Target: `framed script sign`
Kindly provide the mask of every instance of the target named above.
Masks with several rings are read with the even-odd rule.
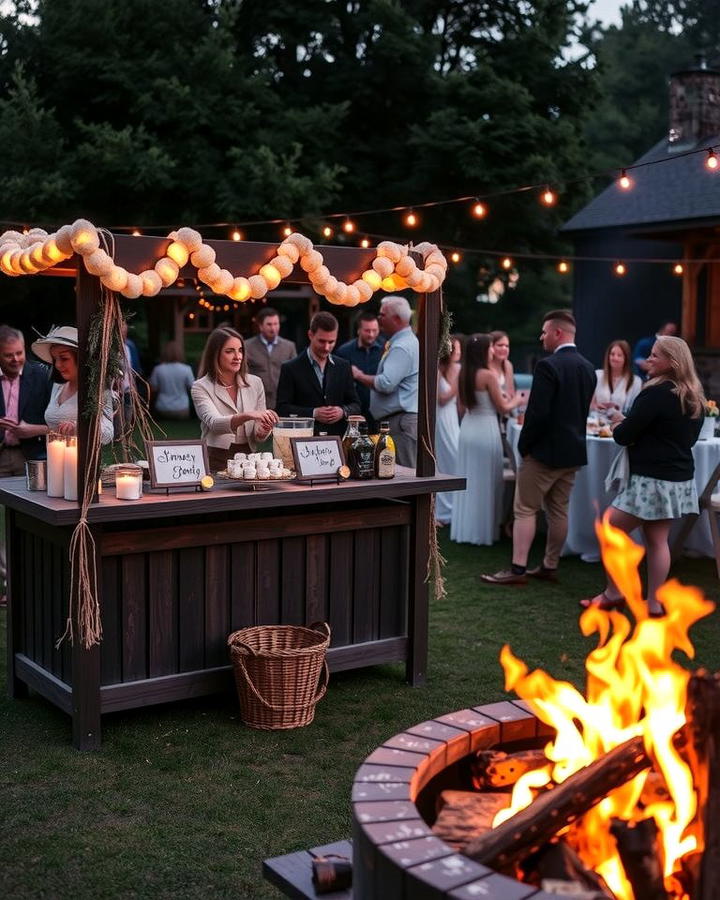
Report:
[[[290,438],[297,480],[309,480],[318,481],[326,479],[334,481],[345,476],[339,471],[345,464],[341,439],[336,436],[317,436],[301,438]]]
[[[151,488],[189,487],[195,488],[209,471],[206,443],[198,440],[176,441],[155,441],[146,443],[150,474]]]

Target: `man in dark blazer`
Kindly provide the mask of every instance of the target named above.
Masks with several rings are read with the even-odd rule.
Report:
[[[590,402],[596,386],[594,366],[578,352],[575,343],[576,323],[571,311],[557,310],[544,316],[541,337],[544,349],[552,354],[538,363],[533,374],[533,382],[518,446],[521,462],[517,475],[514,504],[512,569],[479,576],[483,582],[498,585],[527,583],[528,576],[551,581],[556,580],[559,559],[567,534],[567,517],[569,498],[577,470],[587,464],[586,439],[586,423]],[[548,527],[544,558],[540,566],[527,570],[528,555],[535,535],[537,514],[542,508],[547,513]]]
[[[26,361],[24,338],[22,332],[3,324],[0,328],[0,477],[23,476],[26,459],[44,458],[46,454],[44,435],[46,431],[44,416],[50,397],[51,388],[50,371],[44,364]],[[5,548],[0,544],[0,580],[4,586],[6,572]],[[4,589],[0,586],[0,606],[5,605]]]
[[[349,362],[331,354],[337,340],[338,323],[334,316],[327,312],[318,312],[313,316],[308,333],[309,347],[293,359],[282,364],[277,392],[277,411],[280,416],[298,415],[315,418],[315,433],[322,431],[332,435],[342,435],[346,428],[348,416],[360,414],[360,406]]]
[[[49,402],[52,385],[49,368],[42,363],[26,361],[24,338],[21,332],[8,326],[0,326],[0,439],[0,477],[24,474],[24,460],[45,458],[45,411]]]

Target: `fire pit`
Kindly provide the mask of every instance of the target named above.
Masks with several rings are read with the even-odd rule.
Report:
[[[637,624],[619,612],[590,609],[580,617],[584,634],[598,633],[599,645],[587,658],[587,696],[539,671],[531,672],[504,647],[502,656],[507,688],[516,690],[521,699],[465,709],[409,728],[373,752],[358,770],[353,787],[354,895],[362,900],[499,897],[511,900],[565,895],[643,900],[716,900],[720,895],[720,675],[691,674],[672,659],[675,649],[692,656],[689,626],[715,608],[696,590],[670,581],[659,594],[668,614],[661,619],[648,619],[636,568],[643,551],[606,524],[600,529],[606,565],[628,601]]]

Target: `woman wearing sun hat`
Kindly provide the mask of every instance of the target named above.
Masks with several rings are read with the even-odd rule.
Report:
[[[45,413],[45,419],[48,430],[56,431],[67,435],[76,434],[78,411],[77,393],[78,389],[78,329],[73,326],[59,326],[51,328],[47,335],[33,342],[31,349],[36,356],[53,366],[53,378],[56,382],[52,389],[50,400]],[[112,403],[112,394],[105,390],[101,426],[101,440],[104,445],[113,441]]]

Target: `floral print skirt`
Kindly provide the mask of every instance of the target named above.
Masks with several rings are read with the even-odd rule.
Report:
[[[694,480],[679,482],[663,480],[632,474],[627,486],[612,502],[612,506],[644,520],[678,519],[686,514],[699,512],[697,492]]]

